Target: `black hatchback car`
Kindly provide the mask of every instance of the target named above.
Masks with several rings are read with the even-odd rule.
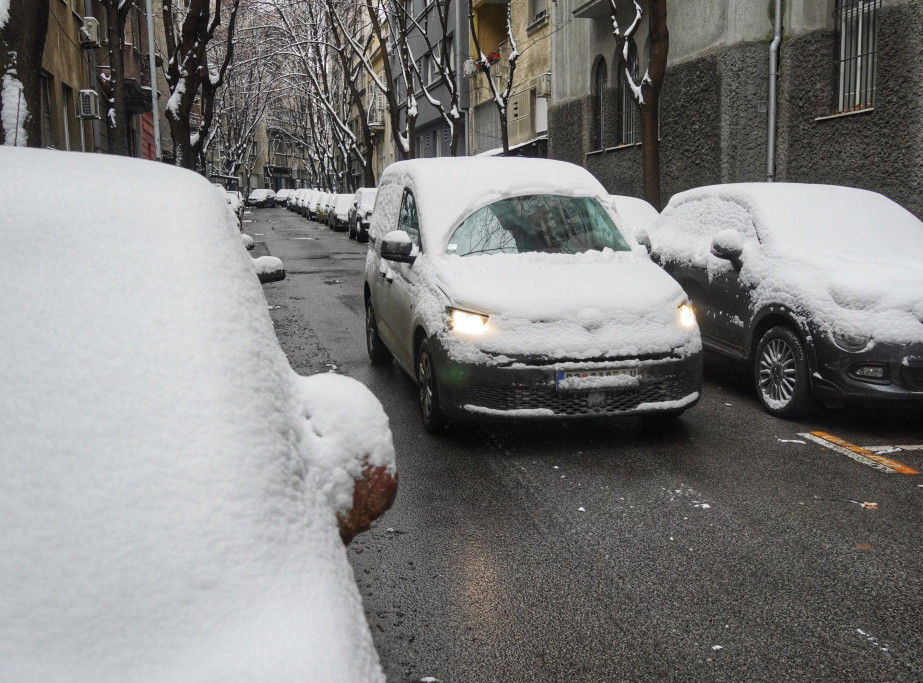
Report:
[[[651,256],[683,285],[696,311],[705,349],[752,366],[757,395],[767,413],[790,419],[806,414],[819,400],[828,405],[872,401],[919,401],[923,407],[923,222],[883,195],[852,188],[805,184],[733,184],[699,188],[674,196],[658,221],[650,228]]]

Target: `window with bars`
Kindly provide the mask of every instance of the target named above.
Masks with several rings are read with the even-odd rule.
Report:
[[[881,0],[837,0],[837,25],[839,36],[838,96],[837,107],[838,112],[847,112],[873,108],[875,102],[877,35],[878,11],[881,5]]]
[[[618,77],[617,102],[618,106],[617,119],[617,142],[621,145],[627,145],[639,142],[639,127],[638,112],[632,91],[625,82],[624,73],[620,71]],[[634,40],[628,40],[628,61],[620,65],[620,70],[626,67],[636,83],[639,77],[639,64],[638,51]]]

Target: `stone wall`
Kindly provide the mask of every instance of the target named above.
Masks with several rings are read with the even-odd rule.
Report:
[[[828,183],[859,187],[883,193],[923,218],[923,54],[918,36],[923,35],[923,2],[886,3],[879,12],[877,97],[874,111],[830,118],[836,106],[838,36],[830,30],[819,30],[782,42],[780,68],[776,166],[777,181]],[[668,68],[661,100],[661,151],[662,195],[665,203],[673,194],[697,186],[728,182],[763,182],[767,175],[768,41],[733,45]],[[641,147],[618,147],[600,152],[589,150],[593,100],[588,96],[552,105],[549,114],[549,155],[586,166],[611,193],[641,195]]]

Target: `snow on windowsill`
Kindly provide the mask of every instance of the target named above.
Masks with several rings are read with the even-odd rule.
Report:
[[[862,114],[867,114],[875,111],[875,107],[867,107],[865,108],[852,110],[848,111],[838,112],[828,115],[821,116],[814,119],[815,122],[819,122]]]
[[[633,143],[625,143],[613,147],[609,147],[584,153],[588,157],[603,154],[609,152],[617,151],[630,148],[639,147],[643,144],[640,142]]]

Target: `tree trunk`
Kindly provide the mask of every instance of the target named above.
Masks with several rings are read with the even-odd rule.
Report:
[[[111,100],[108,104],[106,115],[107,128],[108,150],[110,154],[123,155],[128,155],[127,143],[127,115],[124,94],[125,83],[123,50],[124,22],[120,17],[118,0],[107,0],[104,4],[107,15],[107,30],[110,85]]]
[[[644,104],[641,108],[643,172],[644,198],[659,211],[662,209],[659,155],[659,104],[661,90],[665,74],[669,47],[669,34],[667,26],[667,13],[666,0],[649,0],[649,28],[651,55],[648,70],[651,83],[642,85]]]
[[[41,147],[41,81],[42,60],[49,18],[49,0],[11,0],[8,9],[10,18],[0,30],[0,92],[15,92],[17,81],[22,87],[22,96],[0,99],[0,120],[13,122],[9,129],[0,124],[0,144],[36,147]]]

